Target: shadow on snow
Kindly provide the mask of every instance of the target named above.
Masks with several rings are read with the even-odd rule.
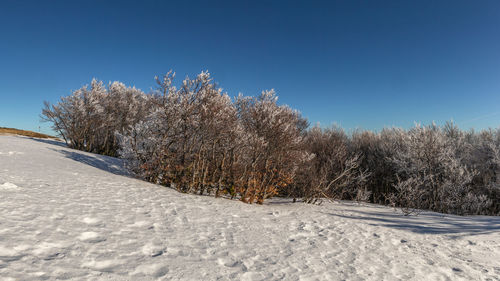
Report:
[[[51,149],[61,154],[70,159],[99,169],[108,172],[118,175],[126,176],[130,176],[130,175],[124,165],[124,161],[118,158],[96,154],[86,153],[86,152],[66,150],[60,149]]]
[[[492,216],[460,216],[436,213],[428,212],[424,212],[417,216],[405,216],[400,213],[374,212],[370,212],[358,210],[348,210],[352,215],[328,213],[329,215],[344,218],[364,221],[373,226],[380,226],[409,231],[420,234],[442,234],[449,235],[453,238],[457,238],[463,236],[476,235],[494,233],[500,233],[500,217]]]
[[[31,140],[43,143],[54,145],[66,148],[68,147],[67,144],[62,141],[58,141],[49,139],[44,139],[28,137]]]

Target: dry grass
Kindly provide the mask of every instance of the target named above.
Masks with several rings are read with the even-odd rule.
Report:
[[[0,135],[5,134],[10,134],[26,136],[31,137],[49,139],[57,139],[56,137],[31,131],[15,129],[16,128],[8,128],[0,127]]]

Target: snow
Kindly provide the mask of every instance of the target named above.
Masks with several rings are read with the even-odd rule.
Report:
[[[102,279],[109,280],[230,280],[399,280],[500,280],[500,218],[484,216],[463,217],[424,212],[417,216],[404,216],[388,207],[347,202],[337,203],[325,203],[321,206],[293,203],[283,199],[270,200],[265,206],[249,205],[225,199],[184,194],[128,177],[121,160],[72,150],[55,141],[0,135],[0,279],[13,280],[67,279],[88,280]]]
[[[11,189],[18,189],[18,186],[14,184],[9,182],[6,182],[0,185],[0,189],[8,190]]]

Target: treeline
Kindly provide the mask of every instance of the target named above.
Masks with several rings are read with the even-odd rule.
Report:
[[[237,198],[246,203],[263,203],[265,199],[278,195],[290,197],[310,203],[319,203],[327,198],[363,201],[400,207],[408,214],[421,208],[446,213],[500,215],[500,130],[463,131],[450,122],[445,125],[416,126],[409,130],[395,128],[385,129],[380,132],[358,131],[348,134],[339,127],[325,128],[309,127],[307,120],[297,111],[278,103],[274,91],[265,91],[257,97],[239,96],[233,100],[218,87],[207,72],[203,72],[193,79],[186,78],[178,88],[173,85],[174,74],[170,72],[162,77],[156,77],[157,89],[149,94],[114,81],[106,88],[103,83],[93,80],[90,86],[77,90],[54,105],[45,103],[41,119],[51,122],[53,128],[72,148],[125,158],[131,171],[145,180],[174,188],[182,192]]]

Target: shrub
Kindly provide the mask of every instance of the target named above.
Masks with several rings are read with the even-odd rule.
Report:
[[[114,82],[109,85],[109,90],[104,87],[103,82],[94,79],[91,84],[75,91],[70,96],[64,97],[55,105],[45,102],[41,117],[43,121],[51,122],[53,130],[72,148],[105,155],[116,156],[119,148],[115,133],[127,133],[128,128],[143,119],[149,110],[148,96],[139,90],[125,87],[122,83]]]
[[[53,105],[46,102],[42,112],[42,119],[52,123],[52,127],[72,148],[113,156],[120,155],[127,160],[129,169],[142,179],[174,188],[182,192],[237,198],[246,203],[263,203],[267,198],[277,195],[299,198],[308,203],[320,203],[323,198],[364,201],[401,207],[406,214],[422,208],[445,213],[500,215],[500,130],[487,130],[477,133],[473,131],[464,132],[451,122],[441,127],[434,124],[427,126],[417,125],[409,130],[389,127],[378,132],[356,130],[351,134],[336,126],[324,129],[317,126],[308,129],[308,122],[299,112],[285,105],[279,105],[274,91],[263,91],[258,97],[238,96],[234,101],[216,85],[208,72],[202,72],[193,79],[185,78],[178,88],[173,85],[175,74],[171,71],[161,77],[156,77],[157,89],[149,94],[115,81],[107,86],[94,79],[89,86],[82,87]]]

